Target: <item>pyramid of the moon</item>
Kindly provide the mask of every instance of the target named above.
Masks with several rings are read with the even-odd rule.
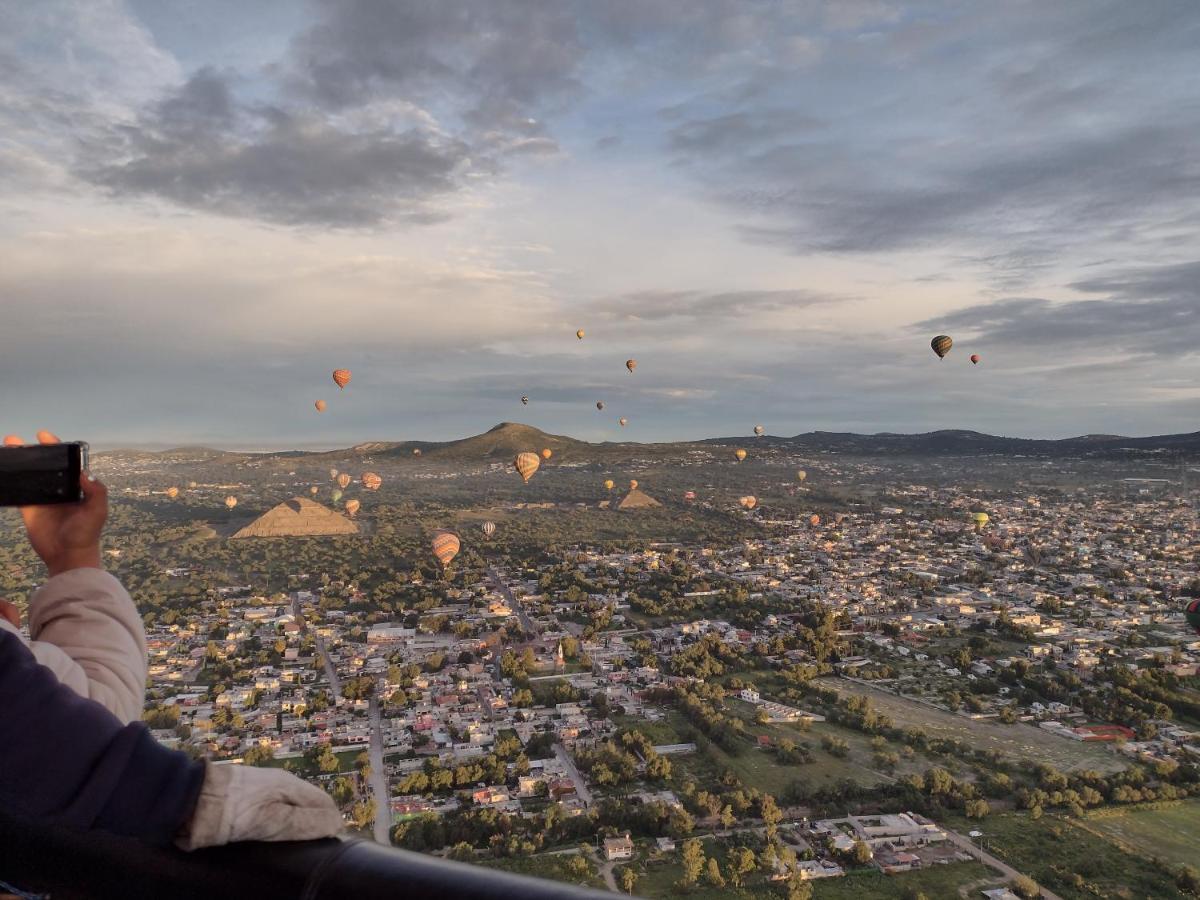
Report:
[[[308,498],[295,497],[274,507],[252,522],[235,533],[232,538],[341,535],[358,534],[360,530],[355,523],[339,513]]]
[[[636,488],[631,490],[620,502],[617,508],[621,510],[644,509],[656,507],[660,507],[661,503],[639,489]]]

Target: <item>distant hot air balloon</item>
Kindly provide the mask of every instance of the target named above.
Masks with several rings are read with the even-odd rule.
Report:
[[[345,508],[348,515],[353,518],[359,510],[361,505],[359,500],[355,499],[346,500]]]
[[[238,498],[231,495],[226,497],[224,502],[228,509],[232,509],[237,506],[238,502]]]
[[[582,340],[585,336],[585,332],[583,329],[579,329],[576,333],[577,339]]]
[[[334,489],[331,494],[331,498],[333,503],[338,503],[341,499],[343,495],[342,490],[338,489]]]
[[[526,395],[521,396],[521,401],[523,405],[528,405],[529,401],[529,397]]]
[[[494,522],[490,521],[487,521],[482,524],[482,530],[486,536],[490,538],[496,532],[496,526]]]
[[[340,471],[336,468],[332,468],[329,470],[330,478],[332,479],[336,479]]]
[[[684,500],[688,502],[692,502],[696,500],[696,495],[694,491],[688,490],[683,495]]]
[[[635,490],[638,488],[639,482],[636,480],[630,480],[630,490]]]
[[[335,383],[338,385],[339,389],[343,389],[351,380],[352,375],[350,371],[346,369],[337,369],[332,372],[332,377]]]
[[[755,425],[753,431],[756,436],[762,436],[765,432],[765,428],[761,425]]]
[[[326,408],[327,404],[324,400],[318,400],[313,404],[318,412],[324,412]]]
[[[605,407],[605,405],[603,401],[598,401],[596,404],[596,409],[602,411]]]
[[[989,522],[990,518],[987,513],[981,512],[976,512],[972,514],[971,518],[974,523],[976,532],[981,532],[984,526]]]
[[[619,419],[619,424],[622,428],[626,426],[628,421],[627,418],[623,417]]]
[[[820,516],[814,513],[809,520],[811,525],[815,527],[820,524]]]
[[[1190,601],[1185,608],[1185,620],[1190,627],[1200,635],[1200,597]]]
[[[739,502],[742,507],[748,510],[752,510],[757,504],[756,496],[748,495],[740,498]]]
[[[973,354],[969,357],[972,364],[977,365],[980,361],[980,356],[977,354]]]
[[[348,487],[352,480],[352,477],[346,473],[342,473],[338,475],[336,480],[340,488],[344,489]]]
[[[188,484],[189,489],[194,489],[198,487],[198,483],[194,481],[190,481]]]
[[[604,481],[604,487],[610,491],[615,487],[615,483],[612,479],[608,479]]]
[[[633,373],[637,366],[637,361],[633,359],[626,360],[626,366],[630,373]]]
[[[540,466],[540,459],[538,454],[526,451],[517,454],[513,464],[515,469],[522,477],[524,482],[528,483],[530,479]]]
[[[452,532],[444,530],[436,531],[431,541],[432,551],[442,566],[443,570],[447,568],[458,553],[461,545],[458,536]]]
[[[315,485],[310,488],[310,495],[316,496],[319,492],[319,488]]]
[[[418,457],[422,455],[422,452],[420,448],[414,448],[413,451],[413,455]]]
[[[361,481],[364,487],[368,490],[374,491],[379,489],[382,484],[382,477],[373,472],[366,472],[361,477]]]
[[[544,460],[548,460],[553,456],[551,448],[545,448],[541,451],[541,455]]]
[[[738,462],[743,461],[747,456],[747,450],[739,448],[735,451],[734,455]]]
[[[797,478],[802,484],[806,480],[807,476],[807,472],[804,470],[797,470]]]
[[[167,489],[165,493],[168,498],[173,500],[177,498],[179,494],[179,488],[172,486]]]
[[[951,337],[947,335],[938,335],[931,340],[931,347],[936,355],[940,358],[944,358],[951,349],[953,342]]]

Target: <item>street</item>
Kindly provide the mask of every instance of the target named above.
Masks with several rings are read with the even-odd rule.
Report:
[[[575,787],[577,795],[584,802],[585,806],[591,807],[593,798],[581,774],[576,767],[573,761],[561,744],[555,743],[553,749],[555,756],[564,767]]]
[[[375,799],[374,840],[385,846],[390,846],[390,826],[391,822],[390,797],[384,759],[380,712],[378,700],[373,695],[369,701],[370,731],[369,759],[371,772],[370,779],[373,794]]]

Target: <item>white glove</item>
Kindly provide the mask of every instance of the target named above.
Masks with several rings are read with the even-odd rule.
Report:
[[[342,817],[331,797],[320,789],[283,770],[251,767],[233,764],[217,765],[207,762],[204,782],[194,815],[176,839],[176,845],[187,851],[239,841],[295,841],[332,837],[343,829]]]

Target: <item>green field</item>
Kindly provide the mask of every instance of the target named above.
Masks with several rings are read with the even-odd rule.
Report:
[[[931,898],[951,898],[959,896],[958,889],[969,884],[981,888],[1002,886],[1005,882],[990,869],[977,861],[932,867],[928,869],[889,876],[875,870],[851,873],[842,878],[822,879],[814,882],[814,900],[899,900],[913,895],[919,891]]]
[[[549,879],[603,889],[605,885],[596,873],[596,865],[588,859],[588,875],[581,879],[570,873],[567,865],[573,855],[563,855],[523,857],[481,858],[477,864],[487,867],[533,877]]]
[[[825,678],[814,682],[843,694],[853,694],[869,697],[874,708],[892,718],[899,727],[916,726],[935,737],[956,738],[983,750],[994,750],[1011,757],[1028,759],[1052,765],[1062,771],[1093,769],[1100,772],[1120,771],[1128,766],[1107,744],[1079,742],[1065,739],[1024,723],[1005,725],[992,720],[974,720],[913,701],[871,687],[834,678]]]
[[[1200,859],[1197,842],[1200,837],[1200,800],[1178,802],[1161,809],[1108,810],[1088,815],[1077,826],[1111,839],[1124,849],[1148,856],[1156,856],[1174,864],[1196,864]]]

